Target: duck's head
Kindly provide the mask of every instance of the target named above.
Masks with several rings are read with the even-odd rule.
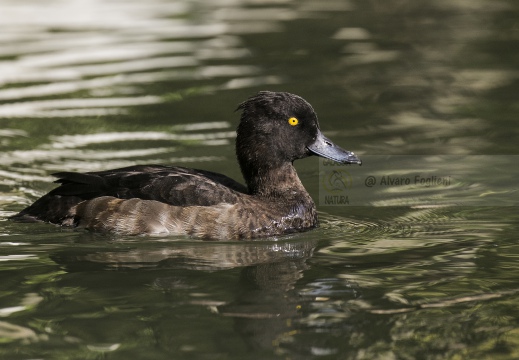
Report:
[[[321,133],[316,113],[310,104],[302,98],[294,94],[279,92],[262,91],[239,105],[238,110],[242,110],[240,123],[237,130],[236,149],[238,160],[245,176],[254,175],[256,169],[277,167],[285,163],[291,163],[295,160],[315,155],[345,164],[361,164],[361,160],[352,152],[343,149],[336,145]]]

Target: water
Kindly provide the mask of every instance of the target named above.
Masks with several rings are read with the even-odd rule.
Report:
[[[71,231],[44,224],[17,224],[4,220],[53,187],[51,173],[58,171],[91,171],[141,163],[169,163],[217,171],[240,179],[232,144],[238,115],[232,112],[238,103],[261,89],[295,92],[310,101],[319,114],[322,131],[340,145],[363,156],[463,157],[450,168],[477,171],[469,192],[459,191],[449,196],[453,203],[488,194],[485,184],[498,177],[506,198],[513,204],[517,197],[515,176],[504,176],[506,167],[476,162],[483,156],[517,155],[518,71],[519,7],[515,1],[243,1],[48,1],[4,1],[0,6],[0,315],[0,357],[7,359],[220,359],[315,358],[334,359],[515,359],[519,357],[518,208],[492,202],[461,207],[436,203],[408,196],[403,190],[385,193],[384,203],[319,207],[321,228],[307,233],[251,242],[206,242],[183,238],[114,237]],[[301,179],[317,202],[322,188],[318,160],[306,159],[296,163]],[[372,171],[365,163],[361,173]]]

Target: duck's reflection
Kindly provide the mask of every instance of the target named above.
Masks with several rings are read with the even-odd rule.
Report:
[[[294,319],[299,318],[300,298],[294,287],[295,282],[302,277],[303,271],[307,269],[306,258],[301,258],[247,267],[242,270],[240,278],[240,290],[237,295],[235,301],[218,307],[218,312],[224,316],[232,316],[235,320],[235,329],[245,339],[249,346],[256,350],[266,350],[279,346],[279,339],[294,330]]]
[[[125,245],[117,244],[111,247],[105,245],[101,248],[78,247],[62,251],[53,255],[54,260],[66,268],[67,272],[78,272],[114,269],[133,272],[154,269],[145,277],[148,284],[166,294],[164,301],[178,301],[178,293],[200,291],[199,283],[200,277],[212,276],[215,271],[241,268],[238,275],[234,274],[235,284],[229,283],[227,287],[236,289],[232,294],[233,299],[229,301],[221,301],[216,297],[195,300],[190,303],[204,305],[219,316],[234,318],[234,329],[244,340],[248,347],[255,350],[271,352],[279,345],[279,340],[292,331],[297,319],[301,316],[299,311],[301,298],[295,288],[295,284],[309,267],[306,262],[312,255],[318,241],[314,239],[301,239],[297,237],[283,241],[236,243],[187,242],[139,248],[140,243],[131,249],[117,249]],[[161,322],[169,322],[166,315],[156,326],[162,332],[170,326]],[[185,276],[185,271],[191,275]],[[139,286],[137,281],[133,286]]]
[[[176,242],[152,242],[145,244],[138,242],[115,242],[115,246],[105,246],[106,242],[98,248],[83,247],[68,249],[55,254],[55,261],[66,264],[68,269],[73,271],[82,266],[96,266],[104,268],[140,268],[144,267],[165,268],[177,268],[197,270],[218,270],[252,266],[294,260],[307,259],[311,256],[318,240],[304,240],[295,238],[282,241],[228,242],[229,243],[196,241]],[[87,234],[79,240],[84,243],[90,243],[95,234]]]

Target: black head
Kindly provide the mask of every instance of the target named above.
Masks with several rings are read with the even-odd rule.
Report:
[[[238,159],[244,175],[250,174],[251,168],[264,167],[277,167],[284,163],[290,163],[297,159],[303,158],[311,155],[318,155],[342,163],[350,163],[361,164],[360,160],[351,152],[345,150],[335,145],[320,132],[317,116],[311,105],[301,97],[290,93],[262,91],[239,105],[238,110],[242,110],[241,120],[237,130],[236,149]]]

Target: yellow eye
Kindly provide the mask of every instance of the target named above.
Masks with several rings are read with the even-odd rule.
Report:
[[[298,119],[294,117],[290,117],[288,120],[288,122],[291,126],[295,126],[298,125],[299,121]]]

